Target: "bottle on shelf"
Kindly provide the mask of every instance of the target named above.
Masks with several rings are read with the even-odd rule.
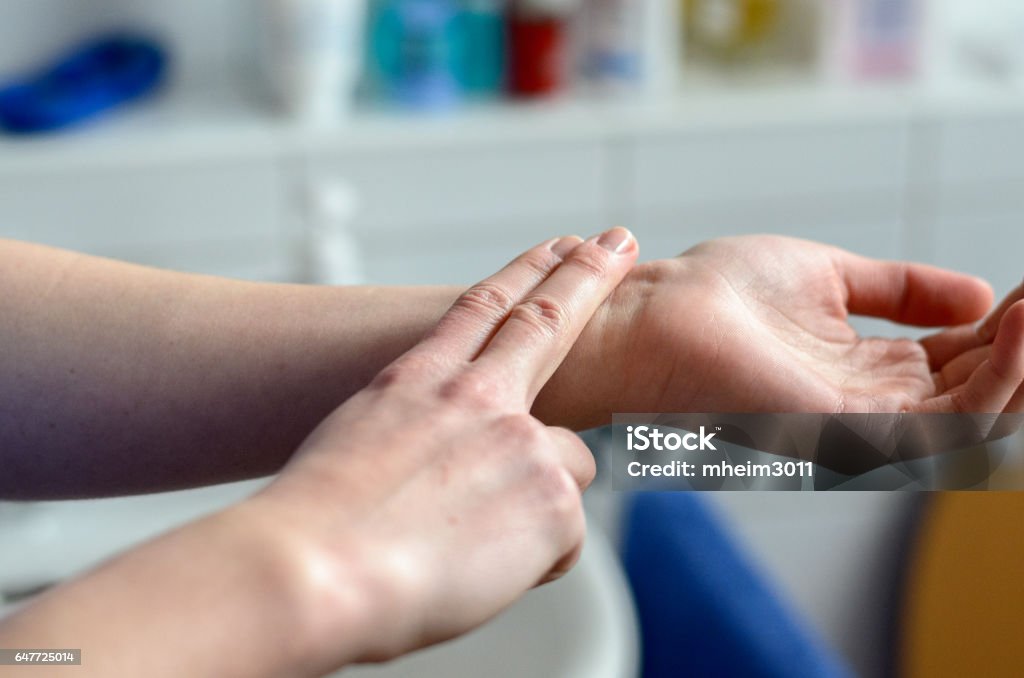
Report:
[[[375,87],[386,99],[406,108],[423,111],[443,111],[452,108],[460,100],[461,92],[457,77],[457,45],[459,38],[458,8],[454,0],[378,0],[373,7],[370,31],[372,70]]]
[[[923,43],[925,14],[923,0],[836,0],[831,4],[832,12],[830,26],[825,43],[829,50],[825,63],[833,76],[841,80],[871,80],[908,78],[916,75],[920,66],[921,48]]]
[[[682,56],[681,0],[586,0],[580,13],[581,67],[583,77],[591,89],[603,94],[619,95],[650,94],[661,94],[672,91],[677,85]]]
[[[578,0],[510,0],[508,19],[508,91],[512,96],[528,98],[550,96],[566,89],[571,68],[570,29],[573,16],[579,5]]]
[[[291,117],[308,122],[327,122],[344,117],[352,107],[362,66],[365,0],[262,0],[262,47],[263,69],[277,107]]]
[[[759,59],[758,52],[778,25],[782,7],[782,0],[683,0],[685,24],[687,33],[687,44],[695,51],[721,64],[738,63]]]
[[[462,0],[458,19],[459,29],[459,81],[467,95],[475,97],[486,97],[499,96],[503,91],[505,79],[507,42],[506,37],[505,0]]]

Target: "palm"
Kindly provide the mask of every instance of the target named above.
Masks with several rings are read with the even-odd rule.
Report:
[[[655,388],[657,411],[776,412],[881,412],[920,411],[989,411],[1000,397],[985,373],[977,377],[975,386],[986,391],[977,398],[967,384],[974,374],[991,369],[992,348],[969,326],[950,329],[921,342],[906,339],[860,338],[847,321],[851,311],[922,325],[952,325],[976,321],[990,305],[991,293],[981,281],[944,271],[868,260],[822,245],[778,237],[760,236],[712,241],[692,249],[677,260],[653,263],[648,275],[665,284],[652,285],[637,325],[637,355],[658,355],[638,382]],[[1023,307],[1013,313],[1013,353],[999,358],[1008,365],[996,370],[1010,381],[1023,365],[1020,346],[1024,341]],[[672,356],[668,370],[662,359]]]

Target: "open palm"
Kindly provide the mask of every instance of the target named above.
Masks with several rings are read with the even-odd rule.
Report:
[[[1017,392],[1024,377],[1024,306],[1019,288],[978,328],[973,325],[992,305],[992,291],[979,279],[923,265],[872,260],[830,246],[778,236],[750,236],[709,241],[676,258],[643,265],[620,291],[633,302],[622,305],[632,317],[620,319],[630,327],[618,347],[628,360],[616,405],[619,411],[704,412],[934,412],[993,413],[1021,410],[1024,398]],[[878,317],[909,325],[948,328],[922,340],[860,337],[847,321],[851,314]]]

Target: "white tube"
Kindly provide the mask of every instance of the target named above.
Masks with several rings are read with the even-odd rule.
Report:
[[[676,93],[681,75],[683,55],[683,39],[681,4],[680,0],[647,0],[643,6],[643,88],[648,94],[661,95]]]
[[[584,43],[582,61],[585,76],[591,85],[599,91],[607,94],[664,93],[674,90],[678,82],[682,56],[682,36],[679,0],[589,0],[584,6],[582,37]]]
[[[365,23],[366,0],[263,0],[263,64],[270,88],[278,108],[291,117],[308,122],[322,122],[336,120],[345,116],[351,109],[361,69]]]

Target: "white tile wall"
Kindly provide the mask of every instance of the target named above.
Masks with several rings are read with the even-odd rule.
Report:
[[[682,207],[712,203],[734,203],[738,201],[775,200],[782,198],[804,199],[869,192],[891,194],[900,191],[906,180],[908,126],[899,120],[878,123],[777,125],[770,127],[711,127],[680,134],[644,134],[634,145],[630,160],[632,167],[630,190],[637,205]]]
[[[237,277],[288,279],[296,277],[292,260],[294,235],[287,232],[285,181],[272,159],[260,161],[169,164],[152,166],[0,174],[0,236],[25,240],[180,270],[222,274]]]
[[[947,121],[937,125],[938,162],[934,169],[936,182],[943,186],[961,184],[983,184],[988,182],[1024,179],[1024,164],[1020,161],[1024,154],[1024,115],[1017,111],[1013,114],[981,114],[968,119]]]
[[[496,221],[513,228],[516,221],[533,222],[543,219],[553,222],[548,227],[558,234],[558,217],[579,214],[601,224],[605,210],[608,162],[606,144],[601,141],[560,141],[544,143],[507,144],[497,140],[493,143],[461,147],[316,154],[309,161],[310,176],[342,176],[359,192],[361,205],[357,228],[363,232],[405,233],[438,230],[486,240],[494,237]]]

